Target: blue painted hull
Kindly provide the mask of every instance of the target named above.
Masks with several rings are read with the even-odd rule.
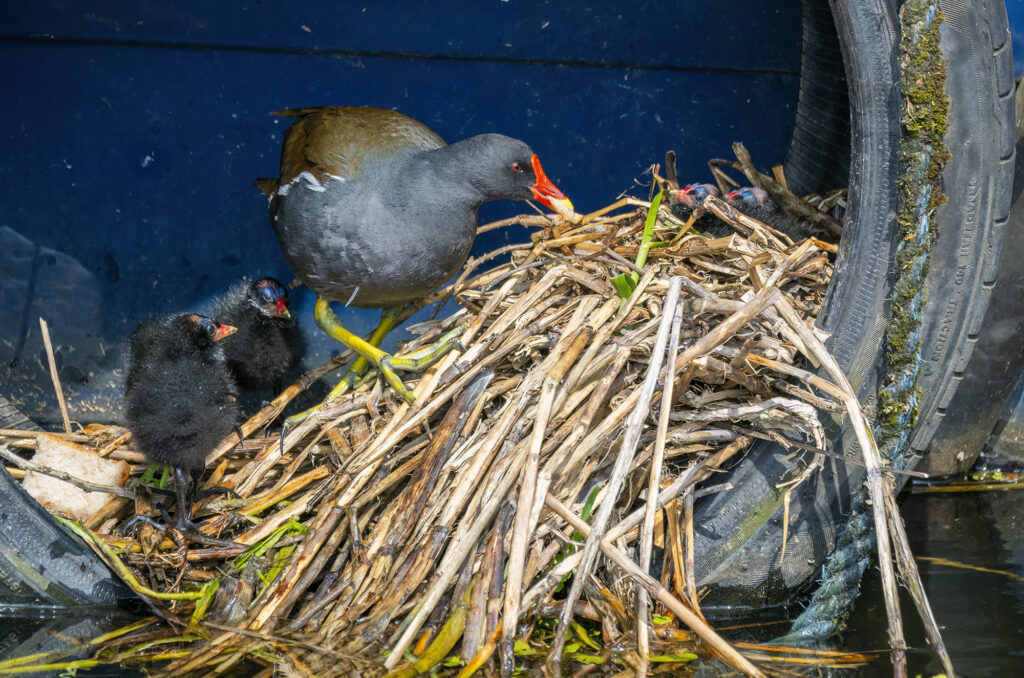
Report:
[[[0,163],[0,391],[39,421],[59,420],[39,336],[38,315],[49,321],[73,418],[82,421],[119,419],[125,341],[137,323],[154,316],[201,307],[239,278],[259,274],[292,279],[268,223],[266,199],[251,183],[258,176],[276,176],[282,131],[289,121],[267,115],[270,110],[322,104],[390,106],[428,125],[449,141],[492,130],[521,138],[538,151],[549,176],[583,212],[610,203],[670,147],[678,151],[681,179],[707,179],[706,159],[729,156],[731,142],[741,139],[764,166],[782,161],[794,117],[800,54],[799,3],[732,2],[720,7],[694,2],[649,2],[622,9],[618,3],[379,3],[368,9],[346,3],[264,3],[241,10],[222,3],[177,3],[175,8],[129,3],[85,12],[51,0],[6,10],[0,52],[5,68]],[[306,365],[316,365],[338,349],[311,325],[313,294],[297,289],[292,300],[310,338]],[[528,237],[526,229],[505,229],[478,239],[473,254]],[[377,312],[346,309],[341,320],[363,333],[377,321]],[[507,201],[483,206],[481,223],[520,212],[523,205]]]

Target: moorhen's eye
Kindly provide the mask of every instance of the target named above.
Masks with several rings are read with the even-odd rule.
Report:
[[[522,173],[523,169],[522,165],[518,162],[513,162],[509,167],[512,173]]]
[[[217,330],[216,323],[212,320],[208,318],[204,318],[201,324],[201,329],[207,336],[213,337]]]
[[[261,288],[259,293],[263,300],[269,303],[274,303],[276,300],[276,296],[274,291],[267,287],[263,287],[265,288]]]

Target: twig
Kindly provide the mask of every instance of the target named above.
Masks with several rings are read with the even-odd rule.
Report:
[[[752,184],[766,190],[784,210],[796,216],[825,230],[833,236],[841,236],[843,231],[842,226],[834,217],[808,204],[772,178],[759,172],[755,167],[749,153],[741,142],[735,142],[732,147],[741,170]]]
[[[288,403],[313,383],[330,372],[343,366],[352,355],[352,351],[346,351],[341,354],[330,359],[318,367],[308,371],[241,426],[242,436],[247,437],[269,423],[278,416]],[[230,452],[239,442],[237,434],[233,432],[208,454],[206,460],[207,465],[211,464]]]
[[[39,316],[39,321],[44,345],[47,356],[50,374],[55,391],[63,421],[64,432],[69,434],[72,433],[70,420],[56,365],[54,353],[51,341],[47,321],[43,318]]]
[[[886,517],[886,494],[892,491],[886,490],[881,468],[881,457],[855,394],[838,364],[806,324],[801,322],[792,326],[801,336],[806,345],[816,356],[834,382],[844,393],[844,404],[863,454],[867,471],[867,480],[876,530],[876,543],[885,597],[891,658],[896,676],[906,676],[906,644],[904,638],[895,576],[892,569],[893,557],[890,542],[890,532]],[[922,613],[923,618],[931,617],[931,612]],[[916,566],[911,559],[910,566],[916,573]]]
[[[661,474],[670,415],[673,403],[673,375],[668,368],[664,375],[656,438],[650,468],[644,524],[641,534],[640,557],[640,568],[645,572],[649,571],[654,537],[655,503],[661,484]],[[670,340],[667,352],[667,360],[669,367],[673,364],[678,353],[679,333],[682,317],[678,302],[682,280],[680,275],[671,279],[662,312],[662,324],[671,322]],[[649,603],[646,591],[640,590],[638,597],[638,613],[637,628],[640,662],[638,675],[646,675],[649,655],[648,623]]]
[[[593,567],[600,541],[604,536],[610,516],[624,482],[641,433],[660,374],[673,317],[666,313],[662,319],[651,355],[651,361],[642,387],[636,391],[639,401],[633,407],[628,419],[625,434],[613,467],[609,481],[603,492],[603,499],[594,518],[593,528],[584,546],[580,570],[576,574],[564,603],[563,612],[560,616],[555,638],[545,662],[550,671],[556,676],[560,674],[561,657],[567,634],[574,604],[578,600],[584,581]]]
[[[216,589],[216,584],[212,582],[204,586],[203,590],[196,592],[176,593],[158,592],[142,584],[107,544],[94,533],[76,522],[54,514],[54,518],[93,547],[104,557],[106,561],[133,590],[141,595],[161,600],[198,600],[208,593],[210,588]]]
[[[927,636],[933,651],[939,659],[948,678],[955,678],[956,674],[947,648],[939,630],[939,626],[932,611],[914,558],[910,548],[903,521],[893,491],[889,491],[885,496],[886,508],[895,548],[896,558],[903,580],[913,599],[922,618]]]
[[[528,542],[535,529],[534,504],[537,500],[536,494],[540,455],[555,397],[556,390],[571,366],[584,348],[591,334],[581,331],[572,337],[565,337],[552,353],[558,352],[560,347],[564,353],[554,364],[544,378],[530,439],[527,459],[524,467],[517,510],[515,515],[505,588],[504,617],[509,620],[518,618],[522,584],[522,575]],[[508,623],[503,632],[501,644],[501,663],[504,670],[510,671],[514,668],[513,643],[516,626]]]
[[[91,442],[92,438],[90,436],[82,434],[55,432],[50,432],[30,430],[6,429],[0,429],[0,437],[20,439],[30,438],[35,439],[42,435],[47,435],[56,436],[69,441],[83,443]]]
[[[731,646],[695,614],[655,580],[630,560],[606,539],[600,541],[600,548],[608,557],[654,597],[665,605],[706,642],[722,655],[726,662],[749,677],[765,675]],[[593,534],[592,529],[549,493],[545,500],[546,505],[588,538]]]

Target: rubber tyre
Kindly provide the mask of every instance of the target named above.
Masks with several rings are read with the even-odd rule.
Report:
[[[26,614],[35,615],[44,607],[113,606],[135,597],[85,543],[62,528],[20,485],[4,468],[0,467],[0,611],[8,615]],[[0,428],[39,429],[0,395]]]
[[[929,292],[952,309],[954,304],[963,308],[954,313],[930,313],[925,330],[926,368],[921,381],[925,396],[922,405],[932,412],[910,443],[914,451],[924,457],[917,470],[940,475],[966,471],[981,451],[1020,372],[1024,351],[1020,333],[1024,309],[1024,275],[1020,274],[1024,235],[1019,228],[1010,233],[1008,224],[1013,195],[1016,139],[1015,92],[1010,38],[1004,2],[941,2],[947,20],[941,30],[943,54],[958,67],[949,69],[946,90],[952,100],[965,104],[951,109],[950,135],[959,145],[943,175],[943,189],[950,199],[938,216],[937,228],[944,234],[953,223],[964,223],[955,246],[940,249],[943,259],[933,258],[928,281]],[[972,277],[959,275],[963,269]]]
[[[1007,374],[1016,375],[1015,385],[1006,399],[992,436],[987,442],[986,451],[992,454],[985,459],[997,466],[1024,465],[1024,386],[1024,343],[1019,338],[1024,335],[1024,319],[1018,308],[1024,301],[1024,277],[1015,271],[1013,266],[1001,264],[997,276],[993,298],[985,319],[985,332],[976,349],[978,357],[974,358],[969,376],[973,376],[977,361],[992,368],[988,371],[993,391],[1001,386]],[[1016,155],[1010,213],[1002,259],[1009,262],[1024,262],[1024,78],[1016,86]],[[954,398],[954,408],[961,406],[961,394],[969,388],[966,380]],[[983,383],[978,390],[985,394]]]
[[[786,173],[797,192],[836,188],[837,177],[848,176],[850,195],[835,271],[818,324],[833,334],[827,343],[869,412],[875,403],[885,361],[885,329],[892,310],[889,301],[895,270],[898,152],[900,139],[899,20],[897,3],[884,0],[831,0],[830,7],[808,0],[803,5],[804,45],[800,99]],[[949,63],[947,89],[952,104],[946,144],[955,156],[942,175],[949,202],[935,217],[936,240],[932,252],[922,330],[922,355],[932,363],[920,379],[922,397],[917,427],[910,433],[914,450],[926,450],[940,425],[950,420],[947,407],[969,371],[969,361],[984,332],[983,322],[1003,243],[1012,175],[1012,100],[1002,97],[1011,63],[1004,3],[938,1],[949,18],[940,32]],[[700,584],[711,588],[706,604],[765,606],[791,599],[792,589],[804,586],[830,553],[849,512],[850,499],[863,484],[864,467],[827,460],[824,468],[792,494],[785,559],[781,564],[783,492],[777,486],[795,474],[793,463],[784,461],[792,452],[768,443],[757,445],[729,474],[734,490],[714,495],[698,505],[695,515],[696,576]],[[844,420],[831,420],[833,449],[854,458],[861,454]],[[846,156],[838,151],[845,134],[849,161],[848,174],[841,166]],[[823,14],[830,9],[832,29]],[[964,47],[964,27],[970,48]]]

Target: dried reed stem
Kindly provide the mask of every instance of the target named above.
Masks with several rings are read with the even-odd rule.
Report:
[[[738,652],[685,605],[634,563],[606,539],[600,542],[600,549],[618,566],[653,596],[665,605],[706,642],[717,651],[728,664],[748,676],[761,677],[765,675]],[[557,514],[568,522],[576,529],[588,537],[592,534],[591,528],[554,497],[549,494],[544,501]]]
[[[673,402],[673,380],[671,370],[666,370],[662,386],[662,396],[653,455],[651,460],[643,529],[641,533],[640,558],[640,568],[645,572],[649,571],[654,537],[655,499],[661,486],[661,475],[670,414]],[[671,279],[663,308],[662,324],[671,322],[670,342],[667,351],[668,366],[673,365],[678,352],[679,330],[682,318],[678,303],[682,280],[679,275]],[[649,601],[646,591],[640,590],[638,597],[638,615],[637,624],[639,663],[637,670],[640,675],[646,675],[649,656],[649,644],[648,633]]]
[[[39,322],[50,374],[54,388],[62,418],[64,432],[69,434],[72,433],[71,424],[63,391],[57,370],[55,358],[48,327],[48,324],[44,318],[39,317]]]

